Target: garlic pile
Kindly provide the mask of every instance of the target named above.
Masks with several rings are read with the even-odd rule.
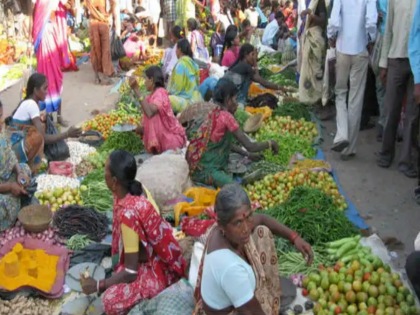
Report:
[[[96,149],[86,144],[78,142],[79,141],[68,141],[67,144],[69,148],[70,153],[70,157],[65,161],[71,163],[75,166],[79,164],[82,160],[85,157],[91,154],[96,152]]]
[[[52,189],[59,188],[68,188],[72,189],[79,188],[80,184],[79,180],[76,179],[58,175],[52,175],[40,174],[36,179],[37,185],[38,183],[37,190],[37,191],[54,190]]]

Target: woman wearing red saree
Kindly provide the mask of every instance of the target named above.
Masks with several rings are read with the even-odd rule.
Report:
[[[138,128],[138,132],[143,135],[143,141],[146,149],[149,153],[158,154],[168,150],[174,150],[183,148],[186,144],[187,139],[184,129],[174,115],[168,94],[164,87],[164,76],[162,70],[156,66],[152,66],[145,71],[145,83],[146,89],[152,93],[146,98],[142,97],[136,78],[130,78],[130,84],[135,93],[140,100],[140,104],[143,112],[142,126]]]
[[[107,161],[105,169],[105,179],[108,187],[114,195],[112,246],[112,255],[119,258],[114,275],[108,279],[97,282],[91,278],[82,279],[82,289],[85,294],[100,293],[104,292],[103,299],[104,310],[106,314],[111,315],[127,314],[130,309],[144,299],[151,299],[168,287],[185,276],[186,263],[182,256],[182,252],[180,247],[173,235],[171,226],[161,217],[146,196],[141,183],[135,180],[137,169],[135,158],[128,152],[121,150],[116,150],[111,153]]]

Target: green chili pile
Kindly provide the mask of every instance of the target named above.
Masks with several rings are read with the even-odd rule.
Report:
[[[112,132],[103,145],[100,147],[100,151],[111,151],[119,149],[125,150],[135,155],[140,153],[144,148],[143,143],[139,136],[133,132]]]
[[[291,229],[298,232],[307,242],[314,246],[323,244],[332,241],[360,234],[360,230],[355,227],[348,219],[343,211],[339,211],[334,203],[332,198],[315,188],[301,187],[296,187],[291,191],[287,200],[282,204],[266,210],[263,213],[271,216]]]
[[[266,161],[273,162],[284,166],[288,165],[291,158],[295,153],[300,153],[307,158],[311,158],[316,156],[316,148],[313,147],[311,142],[308,140],[296,135],[281,135],[277,133],[267,133],[257,136],[257,141],[262,141],[275,140],[279,145],[279,151],[277,155],[274,155],[271,150],[267,150],[263,153]]]

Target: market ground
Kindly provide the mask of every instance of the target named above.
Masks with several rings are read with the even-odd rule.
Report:
[[[375,142],[375,130],[364,131],[360,133],[358,147],[357,158],[353,160],[344,162],[340,160],[340,156],[329,150],[332,139],[331,134],[335,132],[335,122],[326,122],[323,132],[325,142],[323,146],[326,158],[332,165],[338,174],[340,182],[349,199],[353,202],[366,222],[383,238],[395,237],[403,243],[404,248],[389,247],[390,251],[395,251],[399,257],[398,262],[402,268],[405,256],[413,250],[413,242],[419,231],[420,213],[420,207],[415,202],[413,196],[413,190],[416,184],[416,180],[406,178],[396,170],[395,164],[389,169],[381,169],[375,165],[376,158],[375,153],[379,148],[379,143]],[[111,109],[118,98],[116,94],[109,95],[110,87],[97,86],[93,84],[93,75],[90,64],[85,64],[80,66],[79,72],[64,74],[63,111],[63,116],[72,124],[77,124],[92,117],[92,110],[102,111]],[[0,100],[4,103],[6,115],[12,112],[19,100],[20,85],[16,85],[0,94]]]

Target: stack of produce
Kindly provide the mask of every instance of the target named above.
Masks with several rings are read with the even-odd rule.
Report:
[[[309,187],[316,188],[325,193],[326,195],[331,196],[334,203],[338,208],[338,210],[345,210],[347,207],[345,199],[339,192],[337,185],[331,176],[326,172],[313,172],[296,168],[292,170],[288,170],[274,175],[268,175],[262,180],[246,186],[246,191],[253,202],[259,202],[264,207],[272,207],[285,201],[293,190],[300,187]]]
[[[20,315],[24,314],[39,315],[52,314],[52,310],[47,299],[35,298],[27,296],[20,295],[16,295],[12,300],[6,300],[0,299],[0,315]]]
[[[83,177],[90,173],[92,171],[96,169],[103,168],[110,153],[110,151],[102,151],[101,153],[97,152],[93,154],[86,156],[81,162],[81,163],[76,166],[76,175],[79,177]]]
[[[308,158],[312,158],[316,156],[317,149],[313,147],[311,140],[305,139],[297,135],[287,134],[289,135],[283,134],[284,135],[274,132],[261,132],[256,135],[256,140],[261,142],[265,141],[274,140],[278,143],[279,147],[278,155],[274,155],[271,150],[264,151],[264,156],[267,161],[274,162],[284,166],[288,165],[291,158],[295,153],[299,153]]]
[[[103,136],[105,140],[108,138],[112,131],[112,127],[116,125],[122,124],[126,124],[137,125],[139,121],[139,117],[134,115],[127,115],[124,111],[124,113],[116,111],[108,114],[101,114],[97,115],[92,119],[84,123],[83,128],[84,131],[95,130],[100,132]]]
[[[86,144],[76,141],[68,141],[67,144],[69,148],[70,156],[66,161],[71,163],[74,165],[78,165],[82,160],[84,158],[91,154],[96,152],[96,149]]]
[[[281,64],[282,54],[281,52],[278,52],[274,54],[264,54],[260,59],[258,63],[259,66],[263,68],[265,68],[271,65],[279,65]]]
[[[295,135],[312,142],[313,140],[318,134],[315,123],[306,121],[304,118],[297,120],[292,119],[290,116],[274,116],[276,117],[269,118],[267,122],[261,127],[255,135],[257,140],[261,138],[266,134],[273,133],[277,133],[285,135]]]
[[[144,149],[143,143],[139,136],[133,132],[112,132],[108,138],[105,142],[100,148],[100,152],[106,152],[108,153],[114,150],[120,149],[125,150],[135,155],[140,153]]]
[[[351,261],[347,266],[342,262],[338,263],[335,267],[322,270],[318,273],[311,273],[308,277],[303,280],[303,294],[309,296],[312,300],[317,302],[314,308],[314,313],[318,315],[336,314],[363,315],[373,314],[378,315],[414,315],[418,314],[418,310],[415,305],[415,298],[403,284],[398,273],[391,273],[389,266],[383,264],[379,259],[374,257],[370,262],[366,259]],[[371,262],[376,261],[376,266]]]
[[[49,206],[52,212],[56,211],[63,206],[66,206],[74,204],[83,205],[83,201],[81,200],[80,191],[87,190],[87,187],[82,185],[79,190],[78,188],[70,189],[69,187],[61,188],[56,188],[53,190],[37,191],[34,196],[38,199],[40,204]]]
[[[287,200],[280,205],[275,206],[270,205],[268,209],[262,212],[274,218],[291,229],[299,232],[302,237],[310,244],[314,246],[319,246],[327,242],[359,234],[360,232],[348,219],[343,211],[337,207],[337,200],[335,200],[318,189],[305,187],[297,187],[292,190]]]
[[[57,211],[54,216],[53,221],[54,226],[57,228],[57,233],[63,237],[70,238],[76,235],[83,235],[91,240],[99,242],[107,235],[108,229],[108,221],[107,216],[89,208],[74,205],[67,208],[62,208]]]
[[[256,171],[260,171],[261,176],[266,176],[270,174],[275,174],[284,171],[284,167],[276,163],[263,160],[259,161],[251,164],[250,168],[246,174],[250,174]]]
[[[105,182],[105,172],[104,167],[93,171],[86,176],[82,182],[82,186],[87,188],[81,191],[81,197],[84,205],[88,208],[92,208],[99,212],[112,211],[113,207],[113,197],[108,188]]]
[[[38,192],[42,192],[48,190],[52,191],[56,189],[56,188],[69,189],[76,189],[80,187],[80,183],[77,179],[59,175],[52,175],[42,174],[36,177],[36,179],[37,185],[38,183],[37,190]]]
[[[26,231],[18,220],[14,226],[7,229],[0,234],[0,248],[8,242],[20,237],[28,236],[34,239],[38,239],[48,243],[56,245],[61,243],[61,239],[58,238],[54,230],[55,229],[50,228],[44,232],[38,233],[31,233]]]

